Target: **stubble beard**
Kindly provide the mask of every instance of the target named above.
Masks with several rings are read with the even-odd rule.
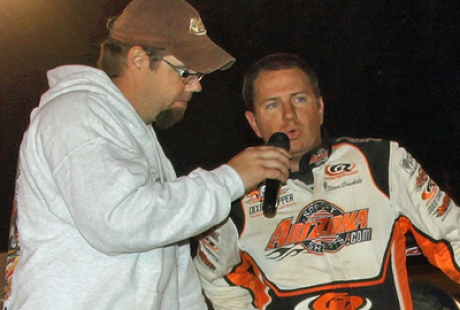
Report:
[[[168,109],[163,111],[162,111],[156,116],[155,120],[155,124],[161,129],[168,129],[172,127],[174,125],[182,121],[186,110],[184,107],[172,107]]]

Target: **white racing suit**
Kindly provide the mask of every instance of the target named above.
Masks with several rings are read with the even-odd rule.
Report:
[[[405,234],[412,232],[424,255],[452,279],[460,283],[460,244],[459,225],[460,210],[449,196],[440,189],[411,156],[395,142],[371,139],[361,140],[343,138],[326,142],[319,148],[305,155],[300,164],[300,171],[292,174],[286,185],[280,188],[276,217],[265,217],[262,210],[263,188],[248,195],[233,204],[230,219],[201,237],[195,262],[206,294],[216,309],[313,309],[317,310],[388,309],[413,309],[406,268]]]

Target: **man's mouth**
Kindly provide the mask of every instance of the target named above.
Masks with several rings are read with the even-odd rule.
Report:
[[[186,108],[188,104],[188,100],[181,100],[174,102],[171,107],[178,106],[184,107]]]
[[[291,129],[285,132],[287,136],[288,136],[290,140],[298,138],[301,132],[299,131],[301,130],[295,129]]]

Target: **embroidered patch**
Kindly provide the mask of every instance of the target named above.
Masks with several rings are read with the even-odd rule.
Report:
[[[207,31],[205,27],[203,22],[202,22],[201,18],[192,18],[190,22],[190,32],[194,35],[198,36],[202,36],[206,35]]]

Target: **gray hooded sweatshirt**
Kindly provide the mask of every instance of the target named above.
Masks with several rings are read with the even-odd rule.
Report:
[[[39,106],[32,112],[30,125],[24,136],[20,151],[16,193],[18,250],[15,258],[8,261],[9,291],[5,305],[9,310],[20,309],[108,309],[142,309],[186,310],[206,309],[196,271],[193,267],[188,239],[223,221],[228,216],[231,202],[244,194],[244,185],[237,172],[226,164],[212,171],[197,169],[187,176],[177,178],[170,162],[164,154],[151,125],[146,125],[120,91],[102,71],[87,66],[63,66],[47,72],[50,88],[42,97]]]

